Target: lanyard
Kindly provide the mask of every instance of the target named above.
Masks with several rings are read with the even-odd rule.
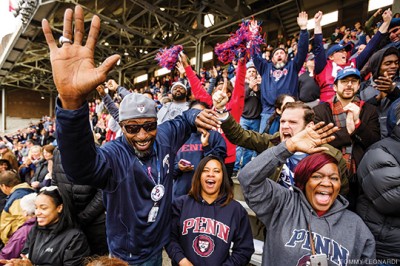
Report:
[[[149,178],[153,181],[154,185],[159,185],[161,181],[160,167],[158,157],[157,147],[155,142],[154,141],[153,148],[155,152],[156,160],[157,174],[158,172],[157,183],[155,180],[151,172],[151,166],[147,167],[146,166],[138,157],[138,160],[144,170],[147,174]],[[150,163],[151,165],[151,161],[150,159]]]

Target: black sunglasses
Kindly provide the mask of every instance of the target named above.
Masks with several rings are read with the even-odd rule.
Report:
[[[146,132],[148,132],[156,130],[157,126],[157,122],[147,122],[149,123],[139,124],[134,124],[122,125],[122,126],[128,134],[138,134],[142,127]]]

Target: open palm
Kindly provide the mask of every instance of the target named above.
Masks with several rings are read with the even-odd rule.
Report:
[[[93,17],[88,37],[85,46],[81,45],[84,35],[84,20],[83,11],[80,6],[76,6],[75,11],[75,26],[73,40],[74,44],[65,43],[58,47],[55,41],[49,24],[47,20],[43,20],[42,24],[45,37],[50,49],[50,58],[54,81],[64,108],[69,109],[76,109],[80,107],[85,100],[87,95],[101,83],[105,81],[107,74],[119,59],[119,55],[114,55],[107,58],[100,66],[96,68],[94,60],[94,51],[100,27],[100,19],[96,16]],[[64,22],[63,35],[65,38],[72,39],[72,18],[74,12],[70,9],[66,9],[64,16]]]

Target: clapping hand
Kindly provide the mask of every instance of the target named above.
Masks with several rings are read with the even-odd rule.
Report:
[[[99,33],[100,29],[100,18],[94,14],[85,46],[82,43],[85,31],[84,24],[84,16],[82,7],[76,5],[74,23],[75,27],[73,30],[73,17],[74,13],[72,9],[67,9],[64,14],[63,37],[74,43],[65,41],[59,48],[53,36],[48,20],[44,19],[42,22],[43,31],[48,45],[50,49],[50,58],[54,82],[57,88],[63,108],[72,110],[77,109],[82,106],[88,94],[106,80],[107,74],[120,59],[120,55],[113,55],[104,60],[100,66],[96,68],[94,60],[94,51]]]

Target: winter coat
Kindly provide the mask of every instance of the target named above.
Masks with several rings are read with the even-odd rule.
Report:
[[[77,229],[72,228],[66,229],[57,234],[55,234],[53,230],[55,226],[41,227],[36,225],[32,229],[29,234],[23,250],[21,253],[27,255],[33,265],[48,266],[83,266],[83,259],[91,253],[85,236],[83,232]]]
[[[389,121],[395,126],[390,136],[372,145],[365,154],[358,168],[357,174],[363,193],[358,199],[357,212],[367,225],[376,239],[376,253],[378,259],[400,259],[400,218],[399,214],[400,198],[400,125],[396,125],[396,121]],[[394,107],[400,103],[399,99],[393,105]],[[393,114],[396,108],[391,108]]]
[[[232,95],[229,101],[226,105],[226,108],[229,110],[236,121],[240,121],[244,106],[245,85],[245,81],[246,67],[245,61],[239,60],[237,70],[236,76],[236,80]],[[213,106],[212,96],[207,93],[196,74],[190,66],[186,66],[185,69],[187,77],[190,83],[192,92],[195,98],[200,101],[207,103],[209,106]],[[217,130],[223,137],[226,143],[227,151],[227,156],[225,159],[226,164],[234,163],[236,159],[236,146],[228,141],[225,136],[224,132],[219,128]]]

